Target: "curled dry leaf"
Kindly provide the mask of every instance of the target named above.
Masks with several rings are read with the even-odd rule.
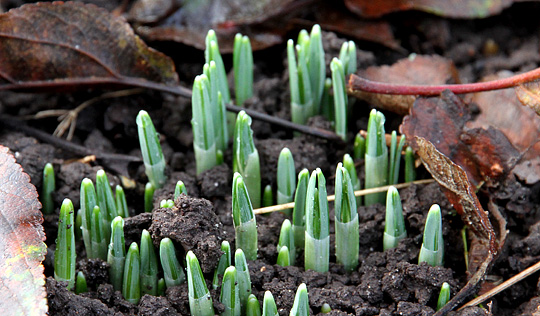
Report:
[[[405,117],[400,128],[401,132],[406,135],[408,140],[414,145],[415,136],[420,136],[437,145],[437,149],[458,165],[463,168],[472,184],[476,186],[483,182],[491,183],[505,177],[512,169],[520,158],[520,154],[501,131],[492,127],[467,129],[465,125],[471,118],[465,103],[450,91],[446,90],[439,97],[421,98],[417,99],[409,115]]]
[[[92,5],[88,5],[78,2],[54,2],[48,3],[27,4],[0,15],[0,89],[17,89],[46,88],[49,92],[53,88],[71,88],[83,86],[143,86],[147,83],[160,83],[175,87],[179,83],[172,59],[150,48],[138,37],[134,35],[133,31],[124,19],[114,16],[105,10]]]
[[[504,9],[513,4],[514,0],[502,0],[498,1],[486,0],[471,0],[451,1],[429,0],[380,0],[376,1],[368,0],[346,0],[345,3],[350,10],[362,17],[372,18],[381,16],[388,13],[409,10],[419,10],[451,18],[483,18],[500,13]]]
[[[370,67],[360,72],[359,76],[369,80],[390,83],[402,84],[429,85],[455,83],[459,83],[459,78],[455,67],[452,61],[439,56],[415,56],[411,58],[403,59],[391,66],[378,66]],[[400,95],[378,94],[361,91],[353,91],[349,90],[349,93],[378,107],[400,114],[406,114],[415,101],[416,97],[411,95]]]
[[[47,249],[44,243],[45,237],[42,225],[43,217],[40,211],[41,206],[36,189],[30,182],[30,178],[15,161],[14,157],[8,153],[8,147],[0,146],[0,211],[2,220],[0,222],[0,280],[0,312],[5,315],[46,315],[47,311],[45,284],[42,262]]]

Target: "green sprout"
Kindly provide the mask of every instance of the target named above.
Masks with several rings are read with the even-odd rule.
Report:
[[[128,251],[126,257],[123,280],[122,293],[125,299],[129,302],[133,304],[138,304],[141,297],[140,278],[140,261],[139,248],[136,242],[133,242],[130,246]]]
[[[163,277],[158,279],[157,291],[159,296],[165,296],[166,290],[166,283]]]
[[[324,303],[321,307],[321,313],[325,314],[330,313],[332,309],[331,308],[329,304],[328,303]]]
[[[82,235],[84,243],[88,258],[98,258],[94,254],[92,247],[91,237],[92,227],[92,219],[94,207],[97,203],[96,195],[94,186],[91,180],[86,178],[81,181],[80,196],[80,206],[81,222],[81,226]]]
[[[279,239],[277,247],[278,255],[278,260],[281,253],[281,247],[287,247],[287,253],[290,258],[290,263],[287,265],[294,265],[295,259],[295,243],[294,236],[291,223],[288,219],[285,219],[282,224],[280,232]]]
[[[294,159],[291,152],[288,148],[283,148],[280,153],[278,160],[277,169],[277,204],[283,204],[288,203],[293,201],[294,194],[294,190],[296,185],[296,179],[295,166]],[[290,209],[283,212],[289,216],[293,212]]]
[[[116,202],[115,198],[112,191],[109,181],[106,174],[104,170],[98,170],[96,174],[96,186],[97,202],[100,208],[103,213],[106,226],[109,237],[110,235],[110,225],[112,221],[115,217],[119,215],[117,211]]]
[[[140,249],[140,277],[141,295],[148,294],[155,296],[157,295],[158,269],[158,264],[156,255],[150,234],[146,229],[143,229],[141,236]]]
[[[227,117],[225,103],[223,100],[222,94],[220,91],[220,79],[215,61],[211,61],[203,66],[203,73],[208,78],[209,84],[209,89],[208,91],[210,103],[205,103],[205,113],[211,113],[211,117],[214,123],[214,132],[216,145],[216,149],[218,157],[218,162],[221,162],[223,153],[228,148],[228,134]]]
[[[297,50],[301,51],[297,54],[304,56],[308,71],[308,76],[313,97],[313,105],[317,112],[319,111],[319,106],[323,91],[324,83],[326,76],[325,53],[323,48],[321,30],[320,26],[317,24],[312,27],[311,33],[308,36],[307,32],[300,32],[298,40]]]
[[[407,232],[406,232],[402,206],[400,197],[399,193],[396,188],[392,186],[388,189],[387,193],[386,208],[385,225],[385,229],[383,239],[383,249],[385,250],[397,247],[398,243],[403,239],[407,237]]]
[[[129,217],[129,210],[127,204],[127,202],[123,188],[119,185],[116,186],[115,194],[115,198],[116,204],[117,214],[122,217],[125,218]]]
[[[75,293],[77,294],[84,293],[88,291],[87,286],[87,284],[85,276],[83,272],[79,271],[77,274],[75,286]]]
[[[305,60],[305,52],[301,52],[298,45],[297,47],[298,55],[298,63],[297,65],[295,54],[295,49],[293,40],[288,40],[287,45],[287,51],[289,75],[289,80],[291,99],[291,118],[294,123],[305,125],[308,119],[316,114],[316,107],[314,107],[313,97],[309,77],[308,69]]]
[[[182,194],[188,195],[187,191],[186,187],[183,181],[178,181],[176,184],[174,194],[174,200],[175,200]]]
[[[351,180],[353,191],[356,191],[361,189],[360,178],[359,180],[354,161],[350,155],[346,153],[343,157],[343,166],[348,172]],[[356,197],[356,205],[359,206],[361,202],[361,197]]]
[[[193,132],[193,144],[197,169],[197,175],[221,163],[218,153],[214,121],[214,117],[217,116],[217,111],[210,99],[210,84],[207,76],[203,74],[196,77],[193,84],[192,105],[192,120],[191,120]]]
[[[54,210],[54,202],[52,197],[52,193],[56,190],[55,177],[54,169],[51,163],[47,163],[43,169],[43,173],[42,190],[41,199],[43,214],[52,214]]]
[[[198,259],[192,251],[188,251],[186,258],[189,303],[191,315],[196,316],[214,316],[214,310],[211,295],[207,288],[205,280],[200,267]]]
[[[98,206],[96,205],[93,210],[92,219],[92,223],[90,233],[90,237],[92,246],[93,258],[99,258],[105,261],[107,260],[108,244],[108,239],[111,238],[107,236],[105,226],[106,226],[103,214]]]
[[[260,207],[261,194],[261,181],[259,155],[253,141],[253,132],[250,126],[252,121],[250,116],[243,111],[241,111],[237,117],[234,136],[233,155],[233,171],[241,174],[245,181],[248,189],[250,199],[253,207],[258,208]]]
[[[437,309],[436,307],[437,312],[439,310],[447,304],[450,298],[450,285],[446,282],[444,282],[441,287],[441,288],[437,304]]]
[[[215,31],[213,29],[209,30],[205,39],[206,48],[205,51],[205,61],[208,65],[212,61],[214,61],[216,65],[218,78],[219,87],[219,91],[222,95],[223,101],[226,104],[230,103],[230,94],[228,85],[227,76],[222,58],[219,49],[217,38]]]
[[[246,186],[242,177],[239,173],[235,173],[234,176],[232,190],[232,208],[233,222],[235,229],[235,237],[237,249],[241,249],[246,253],[246,257],[250,260],[256,260],[258,244],[257,239],[257,231],[255,215],[250,200]]]
[[[279,315],[276,303],[272,294],[270,291],[265,291],[263,302],[263,305],[262,316],[277,316]]]
[[[355,135],[353,154],[355,160],[361,159],[365,159],[366,142],[365,138],[359,133],[357,133],[356,137]]]
[[[240,304],[239,297],[237,291],[237,287],[236,282],[237,274],[235,266],[229,266],[224,273],[221,290],[220,297],[221,303],[225,306],[225,310],[219,315],[224,316],[240,316]]]
[[[261,316],[261,310],[259,302],[254,294],[250,294],[248,298],[248,300],[246,310],[246,316]]]
[[[213,289],[217,289],[219,286],[219,276],[224,274],[226,268],[230,266],[231,264],[231,252],[230,245],[228,241],[224,240],[221,245],[221,250],[223,253],[220,258],[217,266],[214,272],[213,282],[212,285]]]
[[[307,289],[305,284],[303,282],[298,288],[295,297],[294,301],[293,306],[290,312],[290,316],[309,316],[309,302]]]
[[[402,135],[398,145],[397,140],[397,135],[394,130],[391,135],[390,158],[389,156],[388,184],[398,184],[400,166],[401,160],[401,152],[404,145],[405,139],[405,135]]]
[[[338,263],[342,264],[347,271],[352,271],[358,266],[359,246],[359,226],[357,209],[352,182],[348,171],[339,163],[336,169],[335,186],[335,237],[336,259]]]
[[[240,34],[236,34],[234,41],[233,52],[233,63],[234,77],[236,100],[236,104],[240,106],[248,99],[253,96],[253,55],[249,38]]]
[[[419,263],[426,262],[432,266],[443,266],[444,249],[444,245],[442,233],[442,222],[441,211],[439,205],[435,204],[430,207],[426,220],[423,237],[423,241],[419,255]]]
[[[331,70],[332,74],[332,82],[334,93],[334,104],[335,126],[335,130],[336,134],[346,141],[347,127],[347,123],[348,101],[346,90],[345,79],[345,75],[342,62],[338,58],[333,58],[330,65]]]
[[[368,124],[366,144],[365,165],[366,174],[365,175],[365,189],[378,187],[386,185],[388,181],[388,152],[385,139],[385,130],[384,128],[385,118],[383,114],[373,109],[370,114]],[[377,203],[384,203],[385,197],[384,192],[379,193],[373,193],[365,196],[365,206]]]
[[[309,178],[309,171],[304,168],[298,175],[297,187],[295,191],[295,203],[293,211],[293,221],[292,226],[295,244],[295,249],[303,249],[305,242],[305,216],[306,212],[305,208],[306,202],[306,196]]]
[[[159,138],[151,119],[149,115],[146,111],[142,110],[138,114],[136,120],[141,151],[145,167],[146,174],[149,180],[156,188],[160,188],[164,185],[166,180],[165,171],[166,166],[160,143]]]
[[[265,207],[271,206],[274,205],[273,192],[272,187],[269,183],[268,185],[266,185],[263,191],[262,206]]]
[[[320,109],[320,114],[324,116],[328,121],[332,122],[335,120],[334,107],[334,100],[332,94],[332,79],[330,78],[326,78],[324,83],[323,92],[321,99]]]
[[[62,204],[58,222],[58,236],[56,240],[56,247],[54,261],[54,278],[58,281],[65,281],[68,283],[67,288],[72,289],[75,284],[75,274],[76,254],[74,228],[74,209],[71,200],[65,199]]]
[[[121,216],[116,216],[113,220],[111,224],[111,238],[108,249],[107,261],[110,267],[109,270],[109,278],[114,289],[119,291],[122,290],[123,277],[126,255],[124,233],[123,226],[124,228],[124,221]]]
[[[276,264],[280,266],[286,267],[291,265],[291,258],[292,256],[290,254],[289,249],[287,246],[283,246],[279,248],[278,253]]]
[[[344,72],[345,76],[356,73],[357,69],[357,57],[356,46],[353,41],[349,41],[343,43],[341,47],[339,55],[339,59],[343,64]]]
[[[174,201],[171,199],[165,200],[165,199],[160,202],[160,208],[173,208],[174,206]]]
[[[305,236],[305,251],[304,262],[306,270],[311,269],[318,272],[327,272],[329,265],[329,245],[330,241],[329,234],[329,224],[328,205],[326,187],[326,183],[323,172],[318,168],[312,172],[308,185],[306,197],[306,210],[305,221],[306,225]]]
[[[405,151],[405,182],[412,182],[416,180],[416,176],[415,161],[414,153],[411,147],[409,146],[408,146]]]
[[[248,298],[251,293],[251,281],[250,277],[249,270],[244,252],[242,249],[237,249],[235,253],[235,265],[237,273],[238,293],[240,301],[241,309],[241,313],[244,314],[245,312]]]
[[[181,284],[185,281],[186,277],[182,267],[179,262],[176,255],[176,251],[173,242],[168,238],[163,238],[160,243],[160,249],[159,249],[161,265],[163,269],[163,273],[165,281],[167,287],[177,286]]]
[[[149,213],[152,212],[153,208],[153,199],[156,188],[151,182],[147,182],[145,186],[144,197],[144,206],[145,212]]]

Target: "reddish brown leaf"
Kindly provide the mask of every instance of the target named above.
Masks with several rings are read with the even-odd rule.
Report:
[[[518,86],[515,88],[515,92],[519,100],[522,104],[527,106],[535,111],[540,116],[540,81],[532,81]]]
[[[105,10],[92,5],[87,5],[77,2],[54,2],[25,5],[0,15],[0,88],[10,88],[23,85],[38,86],[47,83],[51,86],[71,86],[75,84],[94,85],[132,85],[128,82],[139,82],[164,83],[168,85],[177,85],[178,81],[173,62],[166,56],[146,46],[142,40],[135,35],[124,19],[113,16]]]
[[[14,157],[8,153],[8,148],[0,145],[0,211],[1,215],[0,226],[0,284],[0,312],[5,315],[45,315],[47,311],[45,285],[42,262],[47,249],[44,243],[45,237],[42,225],[43,217],[40,211],[41,205],[35,188],[30,182],[29,177],[15,161]]]
[[[459,1],[445,0],[379,0],[375,1],[369,0],[346,0],[345,3],[350,10],[362,17],[372,18],[381,16],[388,13],[409,10],[418,10],[452,18],[482,18],[497,14],[512,4],[515,0],[463,0]]]
[[[491,126],[501,131],[509,140],[519,153],[524,155],[512,172],[522,180],[530,184],[540,181],[540,143],[537,143],[540,136],[540,117],[531,109],[521,104],[515,92],[511,89],[500,90],[473,94],[472,102],[476,103],[481,111],[474,121],[468,123],[467,126],[472,128],[477,127],[487,128]],[[486,77],[483,81],[495,80],[505,78],[511,76],[512,72],[502,72],[498,74]],[[534,92],[536,90],[531,89],[527,89],[530,85],[523,86],[524,91]]]
[[[426,85],[454,83],[458,83],[459,80],[456,69],[451,61],[439,56],[416,56],[412,58],[403,59],[391,66],[378,66],[370,67],[359,73],[360,76],[369,80],[390,83]],[[417,97],[410,95],[398,95],[378,94],[359,91],[354,91],[352,94],[373,104],[378,107],[400,114],[406,114],[414,102]]]
[[[502,132],[492,127],[485,129],[481,128],[467,129],[464,124],[472,118],[462,100],[451,92],[447,90],[442,93],[440,97],[420,98],[415,102],[410,114],[404,118],[401,130],[415,147],[414,140],[416,136],[421,136],[436,145],[438,150],[447,156],[458,165],[465,170],[470,181],[476,186],[483,181],[490,182],[502,178],[510,172],[520,157],[519,153],[513,146]]]

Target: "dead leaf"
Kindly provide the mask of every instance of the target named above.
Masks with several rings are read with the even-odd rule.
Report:
[[[40,211],[41,206],[36,189],[30,182],[30,178],[15,161],[14,157],[8,153],[8,147],[0,146],[0,210],[1,214],[0,229],[0,287],[0,312],[6,315],[46,315],[47,311],[45,284],[45,280],[41,263],[44,259],[47,249],[44,243],[45,235],[42,225],[43,217]]]
[[[515,92],[511,89],[505,89],[474,94],[471,101],[477,104],[481,111],[475,120],[467,123],[467,127],[472,128],[476,127],[487,128],[491,126],[501,131],[508,139],[512,144],[523,156],[512,172],[521,180],[529,184],[532,184],[540,181],[540,143],[537,142],[540,137],[540,119],[534,110],[522,105],[516,94],[518,87]],[[486,81],[500,79],[509,77],[514,74],[508,71],[504,71],[497,74],[486,77],[481,81]],[[529,89],[530,85],[521,86],[520,90],[532,92],[536,90]]]
[[[459,83],[459,78],[455,67],[452,61],[439,56],[434,55],[432,56],[416,56],[409,58],[403,59],[391,66],[374,66],[360,72],[358,76],[374,81],[406,85],[410,84],[417,85],[430,85],[454,83]],[[376,106],[399,114],[407,114],[417,97],[410,95],[400,95],[378,94],[360,91],[353,91],[351,94]]]
[[[133,31],[124,19],[112,15],[104,9],[78,2],[54,2],[46,3],[27,4],[0,15],[0,89],[8,89],[34,87],[45,87],[49,90],[54,87],[93,86],[101,85],[133,86],[133,83],[163,83],[169,86],[178,86],[178,79],[172,60],[166,56],[150,48],[138,37],[134,35]]]
[[[467,129],[464,125],[472,118],[462,100],[450,91],[445,90],[440,97],[420,98],[416,101],[409,115],[405,117],[400,129],[415,147],[414,140],[416,135],[424,138],[436,145],[438,150],[466,171],[469,180],[476,186],[484,181],[490,183],[505,177],[512,169],[520,157],[519,153],[502,132],[492,127],[485,129],[481,128]]]
[[[515,92],[519,100],[523,105],[527,106],[533,110],[540,116],[540,81],[536,80],[531,82],[525,83],[515,87]]]
[[[350,10],[362,17],[371,18],[376,18],[388,13],[410,10],[419,10],[446,17],[453,18],[483,18],[497,14],[507,7],[511,6],[514,0],[462,0],[458,1],[424,0],[380,0],[376,1],[368,0],[346,0],[345,3]]]

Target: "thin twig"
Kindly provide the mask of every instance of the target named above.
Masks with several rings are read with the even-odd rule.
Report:
[[[396,189],[400,189],[408,187],[414,184],[427,184],[435,182],[433,179],[425,179],[423,180],[419,180],[412,182],[393,185],[381,186],[381,187],[359,190],[355,191],[354,194],[356,196],[363,196],[369,194],[383,192],[387,191],[392,186],[396,188]],[[289,203],[260,208],[254,210],[254,214],[264,214],[293,208],[295,204],[294,202]],[[328,201],[335,201],[335,195],[331,195],[327,197]]]

